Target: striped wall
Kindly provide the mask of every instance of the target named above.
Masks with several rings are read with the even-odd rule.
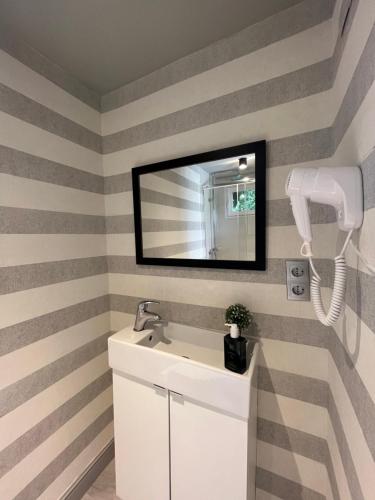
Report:
[[[205,258],[206,254],[205,243],[205,235],[203,223],[203,209],[202,182],[200,172],[193,167],[184,167],[147,174],[143,174],[140,178],[140,183],[142,222],[147,230],[143,232],[143,257],[160,258]],[[179,227],[174,226],[178,220]]]
[[[112,406],[111,377],[106,354],[110,324],[106,256],[104,188],[101,151],[100,113],[82,100],[82,88],[61,73],[59,69],[28,48],[11,41],[1,30],[0,39],[0,346],[0,495],[1,500],[42,498],[56,500],[67,490],[112,439]]]
[[[375,388],[371,375],[375,350],[375,321],[371,299],[374,295],[374,280],[349,250],[349,279],[344,319],[332,330],[317,323],[310,303],[287,302],[285,287],[285,259],[298,256],[300,242],[283,186],[291,165],[362,165],[365,181],[365,222],[357,241],[367,259],[375,261],[372,237],[375,222],[374,129],[375,91],[375,5],[373,0],[354,0],[342,37],[341,33],[348,0],[303,0],[299,4],[103,97],[100,104],[97,96],[27,47],[0,33],[0,249],[1,351],[0,490],[2,499],[53,499],[61,497],[112,438],[110,377],[105,350],[108,333],[133,321],[136,304],[141,298],[159,298],[162,317],[188,324],[223,329],[224,309],[236,300],[244,303],[253,311],[262,346],[259,375],[257,499],[371,500],[374,489],[374,410]],[[268,140],[268,173],[267,272],[256,272],[135,266],[130,170],[135,166],[260,139]],[[342,241],[332,212],[316,205],[312,212],[315,251],[324,280],[324,294],[329,298],[332,273],[331,259]],[[169,219],[168,205],[163,205],[163,217],[151,217],[157,207],[150,200],[150,216],[145,227],[151,242],[154,235],[164,238],[159,250],[180,238],[187,213],[181,212],[182,220]],[[155,196],[152,184],[147,194]]]
[[[350,165],[362,163],[366,180],[366,218],[359,242],[369,260],[375,258],[370,241],[373,189],[371,157],[363,163],[375,143],[373,131],[374,100],[373,69],[375,4],[370,0],[354,1],[342,35],[342,28],[349,1],[305,1],[279,14],[105,96],[102,100],[103,164],[106,189],[108,263],[111,310],[111,329],[116,330],[132,321],[137,301],[147,297],[159,299],[161,316],[172,320],[205,327],[223,328],[223,312],[228,305],[236,301],[244,302],[254,313],[263,348],[259,380],[258,462],[257,484],[258,500],[336,499],[370,499],[374,490],[373,435],[374,388],[370,374],[370,360],[374,350],[373,315],[369,295],[373,280],[361,267],[358,275],[356,258],[349,253],[349,280],[345,326],[328,329],[317,323],[311,304],[286,301],[284,258],[298,257],[300,244],[284,189],[285,178],[292,165]],[[129,176],[131,167],[260,139],[268,140],[268,270],[264,273],[135,266],[131,203],[121,205],[120,200],[131,196]],[[315,251],[324,280],[326,299],[330,293],[332,266],[328,259],[335,255],[342,238],[338,233],[334,213],[317,205],[312,212]],[[183,229],[170,221],[160,225],[154,221],[145,231],[175,234]]]

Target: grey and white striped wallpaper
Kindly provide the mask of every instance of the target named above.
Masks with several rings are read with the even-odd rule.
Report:
[[[142,215],[142,224],[152,228],[143,234],[143,257],[166,258],[206,258],[205,243],[202,186],[200,171],[193,167],[184,167],[174,169],[141,175],[140,180],[141,209]],[[180,225],[176,231],[176,221]],[[204,179],[208,177],[207,173]]]
[[[222,329],[224,308],[236,300],[245,303],[254,313],[262,346],[259,387],[257,499],[262,500],[289,499],[371,500],[374,489],[375,386],[372,369],[375,352],[374,280],[349,252],[349,277],[345,318],[331,330],[317,323],[310,304],[286,301],[284,259],[298,256],[300,243],[283,187],[291,165],[362,165],[365,182],[365,221],[357,242],[368,260],[375,261],[372,237],[375,225],[374,123],[375,103],[375,3],[371,0],[353,0],[345,32],[341,35],[348,0],[304,0],[295,6],[103,97],[99,113],[97,97],[19,44],[0,35],[0,145],[1,321],[1,468],[0,491],[3,499],[59,498],[112,438],[110,380],[105,352],[107,334],[133,321],[136,302],[145,296],[161,300],[160,314],[173,321]],[[171,269],[135,265],[130,168],[134,166],[259,139],[268,140],[268,269],[265,273],[217,270]],[[342,242],[332,212],[316,205],[313,210],[314,246],[325,281],[325,295],[329,297],[332,269],[329,259]],[[162,223],[150,220],[146,232],[180,232],[181,220]]]
[[[111,377],[107,359],[107,340],[110,330],[106,251],[104,190],[101,150],[100,113],[75,96],[69,78],[61,79],[61,71],[29,48],[12,40],[1,30],[0,49],[0,353],[0,496],[1,500],[42,498],[52,500],[59,498],[111,441],[113,435]],[[64,90],[64,81],[69,91]]]

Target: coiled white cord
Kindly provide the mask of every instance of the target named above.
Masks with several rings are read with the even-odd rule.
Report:
[[[311,249],[310,245],[304,243],[301,249],[301,254],[308,257],[313,274],[311,282],[311,296],[314,309],[320,322],[326,326],[331,326],[337,321],[340,316],[345,297],[347,267],[344,254],[351,238],[353,230],[348,233],[348,234],[340,254],[334,258],[335,266],[335,275],[331,301],[328,313],[326,311],[323,304],[321,294],[321,279],[313,263]]]
[[[309,242],[304,242],[301,248],[301,255],[308,258],[313,275],[311,282],[311,296],[314,309],[320,322],[326,326],[331,326],[337,321],[341,313],[345,298],[347,267],[346,261],[344,255],[349,243],[350,243],[355,252],[358,256],[363,264],[368,270],[370,274],[375,275],[375,267],[370,265],[362,255],[360,251],[355,245],[351,239],[353,230],[349,231],[341,251],[339,255],[335,257],[335,275],[331,301],[328,313],[325,310],[321,296],[321,279],[313,263],[311,245]]]

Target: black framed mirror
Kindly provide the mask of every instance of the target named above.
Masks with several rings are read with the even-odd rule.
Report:
[[[132,173],[136,253],[137,264],[234,269],[265,270],[266,266],[266,227],[266,141],[259,141],[133,168]]]

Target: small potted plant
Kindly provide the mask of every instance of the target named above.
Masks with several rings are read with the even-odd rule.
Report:
[[[252,322],[252,316],[250,312],[244,305],[240,304],[233,304],[226,309],[225,318],[225,322],[232,324],[237,324],[241,334],[243,330],[248,328]]]

